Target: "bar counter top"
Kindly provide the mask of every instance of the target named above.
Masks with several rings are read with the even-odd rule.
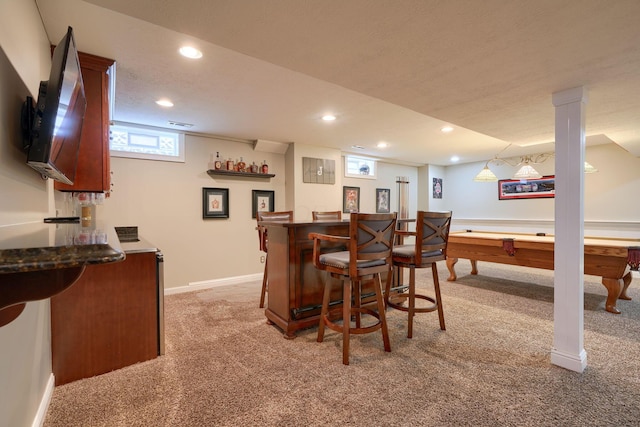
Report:
[[[16,225],[0,227],[0,274],[38,271],[82,266],[86,264],[97,264],[121,261],[126,257],[123,250],[113,227],[103,226],[98,226],[92,229],[84,228],[79,224],[28,223]]]
[[[121,246],[114,228],[100,223],[85,228],[77,223],[49,223],[39,222],[13,225],[0,227],[0,327],[9,323],[19,316],[27,302],[46,299],[65,290],[74,283],[83,273],[86,265],[110,263],[124,260],[126,255]]]

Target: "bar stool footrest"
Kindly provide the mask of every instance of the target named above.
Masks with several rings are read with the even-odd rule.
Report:
[[[379,313],[367,308],[359,307],[361,308],[353,307],[351,309],[351,315],[359,313],[369,315],[377,319],[377,322],[369,326],[356,328],[349,326],[349,334],[365,334],[374,332],[382,328],[382,324]],[[337,332],[343,333],[344,327],[328,319],[330,315],[342,315],[342,308],[335,308],[328,311],[327,316],[324,317],[324,322],[326,327]],[[349,323],[350,319],[348,319]]]
[[[419,294],[415,294],[415,298],[431,302],[432,305],[425,307],[415,307],[414,310],[415,313],[423,313],[432,312],[438,309],[438,305],[436,301],[433,297]],[[400,299],[404,300],[409,298],[409,294],[404,293],[395,295],[387,300],[387,304],[388,306],[401,311],[407,312],[409,311],[409,307],[400,304],[392,300],[396,300]]]

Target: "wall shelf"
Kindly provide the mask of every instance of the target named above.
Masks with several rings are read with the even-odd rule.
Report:
[[[254,173],[246,172],[241,172],[225,170],[214,170],[210,169],[206,171],[211,177],[216,176],[239,177],[247,177],[257,179],[269,179],[276,176],[273,174]]]

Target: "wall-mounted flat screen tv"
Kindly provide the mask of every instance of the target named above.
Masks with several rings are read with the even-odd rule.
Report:
[[[45,176],[67,184],[72,185],[75,178],[83,123],[86,107],[86,100],[82,76],[72,28],[69,26],[67,33],[54,49],[49,80],[41,82],[37,102],[34,108],[32,97],[27,97],[22,110],[23,144],[28,153],[27,164]]]

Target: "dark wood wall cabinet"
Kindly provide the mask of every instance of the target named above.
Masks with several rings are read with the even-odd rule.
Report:
[[[127,253],[123,262],[106,265],[95,265],[87,266],[84,273],[74,285],[51,299],[52,367],[56,385],[109,372],[130,365],[155,358],[159,355],[159,299],[164,295],[159,295],[156,264],[156,252]]]
[[[108,70],[114,64],[114,60],[79,52],[79,57],[87,103],[87,107],[83,124],[77,172],[73,186],[55,181],[55,189],[61,191],[86,192],[110,192],[110,186],[109,123],[109,100],[108,96],[109,78]]]

